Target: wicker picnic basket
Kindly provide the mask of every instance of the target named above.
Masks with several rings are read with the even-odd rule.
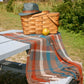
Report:
[[[41,13],[33,15],[21,16],[21,20],[24,33],[25,34],[42,34],[43,27],[44,28],[48,28],[50,32],[50,34],[54,34],[57,33],[59,24],[59,13],[58,12],[56,13],[49,13],[49,11],[44,11]]]

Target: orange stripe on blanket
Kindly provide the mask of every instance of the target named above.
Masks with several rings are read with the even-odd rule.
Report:
[[[80,81],[81,79],[80,84],[83,84],[83,77],[81,65],[75,63],[70,61],[63,58],[61,60],[60,56],[61,57],[57,52],[55,49],[55,51],[56,55],[60,61],[60,62],[64,60],[64,61],[73,65],[77,68],[78,68],[78,69],[80,73]],[[55,40],[55,39],[53,35],[51,36],[53,40],[54,42]]]
[[[33,60],[32,71],[32,79],[37,80],[40,82],[48,82],[43,79],[40,79],[36,77],[35,72],[35,56],[36,52],[35,52],[37,45],[36,41],[35,43],[34,41],[34,53],[33,58],[34,56]]]

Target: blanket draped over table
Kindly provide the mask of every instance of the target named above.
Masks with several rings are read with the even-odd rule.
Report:
[[[82,68],[80,64],[80,63],[75,62],[71,60],[69,56],[67,54],[64,48],[62,41],[61,36],[59,32],[57,34],[45,36],[43,35],[34,35],[36,34],[29,35],[25,35],[22,33],[16,32],[18,33],[7,33],[2,35],[4,36],[14,40],[30,44],[31,45],[30,54],[30,58],[28,55],[27,59],[26,70],[26,74],[27,80],[29,84],[70,84],[68,83],[72,80],[77,82],[75,83],[72,84],[83,84],[83,81]],[[69,81],[65,81],[66,78]]]

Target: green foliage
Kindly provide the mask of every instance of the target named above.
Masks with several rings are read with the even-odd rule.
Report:
[[[13,12],[13,6],[12,5],[14,0],[9,0],[7,5],[6,8],[8,12]]]
[[[23,3],[15,3],[17,2],[13,3],[13,12],[14,14],[18,14],[18,13],[22,12],[23,8]]]
[[[63,3],[59,4],[60,5],[53,6],[52,11],[59,12],[60,12],[60,25],[62,28],[67,30],[68,31],[74,32],[77,33],[82,33],[83,35],[84,31],[84,4],[83,6],[84,2],[84,1],[80,0],[82,1],[77,1],[71,2],[73,1],[68,1],[64,0],[67,2]]]
[[[23,3],[18,2],[15,0],[9,0],[9,2],[7,4],[6,8],[7,12],[14,12],[12,13],[17,14],[22,11],[23,5]]]
[[[64,2],[65,3],[69,1],[71,2],[71,0],[63,0]]]

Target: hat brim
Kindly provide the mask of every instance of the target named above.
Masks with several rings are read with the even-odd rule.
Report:
[[[43,12],[41,11],[33,13],[19,13],[20,17],[21,16],[31,15]]]

